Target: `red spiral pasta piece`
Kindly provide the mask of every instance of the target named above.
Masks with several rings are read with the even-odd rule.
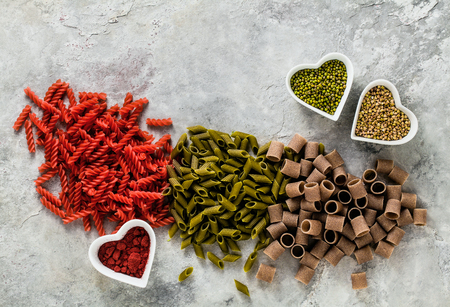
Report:
[[[26,119],[25,124],[26,138],[29,151],[32,153],[36,152],[35,147],[34,139],[33,135],[31,121]]]
[[[172,125],[172,121],[171,118],[163,119],[157,119],[147,118],[146,120],[146,124],[150,126],[167,126]]]
[[[73,215],[69,215],[64,218],[63,219],[63,223],[66,224],[70,223],[78,219],[83,218],[88,216],[93,212],[90,210],[84,210],[71,214]]]
[[[133,203],[133,199],[119,194],[115,194],[111,192],[110,191],[109,196],[110,198],[118,202],[120,202],[130,205],[134,204]]]
[[[159,199],[163,197],[161,193],[155,192],[134,191],[130,191],[130,196],[134,198],[144,198],[154,200]]]
[[[48,132],[47,128],[44,123],[37,118],[36,114],[32,113],[31,112],[29,116],[34,125],[45,134],[49,133]]]
[[[41,197],[40,199],[41,203],[53,213],[56,215],[61,216],[59,217],[64,218],[66,214],[65,213],[65,212],[56,207],[54,204],[49,201],[44,197]]]
[[[26,105],[15,122],[12,128],[18,131],[28,117],[31,112],[31,106],[27,105]]]

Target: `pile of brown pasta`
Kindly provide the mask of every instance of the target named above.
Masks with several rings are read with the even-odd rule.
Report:
[[[419,226],[426,226],[426,209],[416,209],[416,195],[402,191],[402,186],[407,179],[409,174],[394,164],[392,160],[377,159],[375,168],[365,170],[361,179],[346,172],[343,160],[336,149],[324,155],[319,153],[319,143],[309,142],[297,133],[286,147],[280,142],[272,141],[266,157],[272,161],[279,161],[285,158],[280,171],[293,180],[286,187],[286,193],[289,198],[284,202],[268,206],[270,225],[266,228],[273,240],[263,252],[274,261],[288,248],[293,257],[299,259],[300,265],[295,278],[306,285],[311,281],[318,263],[323,259],[336,266],[343,257],[354,255],[359,265],[373,259],[372,247],[376,254],[386,258],[390,257],[394,249],[398,244],[406,232],[401,228],[412,223]],[[276,269],[262,263],[256,277],[270,283],[273,279]],[[359,279],[352,275],[354,289],[366,288],[365,274],[359,273]],[[300,161],[289,159],[286,151],[295,153],[296,157],[300,154]],[[386,175],[391,184],[387,185],[378,175]]]

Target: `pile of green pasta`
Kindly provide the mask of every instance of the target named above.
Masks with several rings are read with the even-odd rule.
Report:
[[[176,221],[169,230],[170,239],[181,229],[181,250],[192,244],[197,257],[205,259],[202,245],[217,243],[225,255],[222,259],[208,251],[207,257],[220,268],[224,268],[224,261],[234,262],[242,256],[231,252],[240,252],[237,241],[259,238],[253,252],[249,255],[243,271],[248,272],[256,258],[257,251],[266,247],[270,240],[265,231],[269,221],[267,207],[286,197],[285,187],[291,180],[280,172],[281,162],[275,163],[266,159],[265,155],[271,142],[259,147],[256,137],[242,132],[234,132],[230,135],[219,131],[207,129],[201,126],[188,127],[190,144],[186,133],[181,136],[172,153],[173,165],[167,167],[170,185],[162,194],[172,197],[170,211]],[[287,157],[296,160],[292,153],[287,149]],[[249,148],[254,154],[249,154]]]

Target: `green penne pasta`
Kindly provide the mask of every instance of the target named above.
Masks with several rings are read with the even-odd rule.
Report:
[[[185,174],[183,177],[184,180],[195,180],[193,181],[199,180],[199,176],[194,173],[188,173],[190,174]]]
[[[222,179],[225,175],[223,171],[222,171],[220,167],[215,164],[213,164],[212,163],[211,168],[216,174],[216,176],[218,179]]]
[[[262,174],[262,170],[261,167],[260,162],[255,160],[254,158],[251,165],[253,170],[260,174]]]
[[[182,174],[181,175],[181,176],[183,179],[185,175],[188,174],[192,174],[191,169],[190,167],[180,166],[180,170]]]
[[[222,138],[225,142],[227,148],[233,149],[237,148],[237,147],[235,143],[228,134],[225,134],[221,135]]]
[[[179,229],[177,223],[173,223],[171,227],[170,227],[168,232],[169,236],[169,238],[173,238],[178,231]]]
[[[220,224],[221,228],[225,228],[230,227],[232,226],[229,220],[224,220],[219,218],[218,220],[217,218],[218,223]]]
[[[211,223],[207,222],[202,224],[201,225],[201,226],[197,233],[196,234],[195,238],[197,242],[200,242],[204,240],[202,239],[205,239],[208,233],[208,231],[210,224]]]
[[[219,228],[217,219],[213,216],[208,216],[209,221],[210,225],[210,232],[214,234],[215,235],[217,235],[219,231]]]
[[[244,164],[240,162],[235,158],[230,158],[226,160],[225,163],[226,164],[233,166],[237,168],[241,168],[245,165]]]
[[[271,186],[262,186],[264,187],[260,187],[255,190],[261,194],[259,194],[261,198],[262,195],[270,193],[271,189]]]
[[[251,235],[246,233],[241,233],[241,234],[237,236],[232,238],[235,241],[243,241],[247,240],[251,238]]]
[[[265,242],[268,237],[267,238],[267,233],[266,231],[262,231],[261,233],[260,231],[259,237],[259,241],[261,242]]]
[[[261,220],[261,217],[257,216],[255,217],[246,225],[244,226],[249,229],[253,229],[256,224]]]
[[[325,149],[324,145],[323,143],[319,143],[319,153],[320,155],[324,155]]]
[[[209,129],[208,132],[211,137],[214,141],[219,147],[225,147],[226,143],[225,142],[218,132],[214,130]]]
[[[181,170],[182,167],[177,160],[172,160],[172,165],[174,169],[176,172],[177,176],[181,177],[183,174]]]
[[[199,164],[198,157],[195,155],[194,154],[191,158],[191,165],[190,165],[193,170],[199,169],[198,168]]]
[[[204,259],[205,259],[204,253],[203,249],[201,245],[193,243],[194,251],[197,257]]]
[[[235,146],[237,146],[234,148],[239,148],[241,142],[241,138],[238,136],[237,135],[234,139]]]
[[[187,207],[188,203],[186,199],[183,194],[176,190],[174,190],[173,195],[175,199],[179,204],[185,208]]]
[[[213,170],[204,168],[198,168],[200,169],[195,169],[194,171],[198,176],[202,177],[211,176],[215,177],[216,174],[215,173]]]
[[[199,185],[201,184],[193,183],[191,186],[191,187],[195,192],[195,193],[204,198],[208,197],[208,191],[206,187]]]
[[[206,156],[199,159],[199,163],[203,164],[207,162],[211,162],[215,163],[219,161],[219,157],[218,157],[214,155],[215,156]]]
[[[175,209],[171,209],[170,211],[173,217],[174,217],[175,223],[177,223],[179,229],[181,229],[181,231],[186,231],[187,227],[182,218],[180,217]]]
[[[256,152],[256,156],[260,156],[266,154],[270,146],[271,142],[270,140],[269,142],[265,144],[260,147],[259,148],[257,154]]]
[[[272,194],[274,198],[278,198],[280,188],[280,184],[276,181],[274,180],[272,184],[271,191]]]
[[[172,203],[173,207],[181,218],[184,220],[186,219],[187,213],[183,207],[175,200]]]
[[[244,139],[242,139],[241,143],[239,148],[242,150],[247,150],[249,142],[250,141],[246,138]]]
[[[269,168],[267,164],[263,161],[262,161],[260,162],[259,162],[262,172],[265,176],[271,180],[271,184],[274,179],[275,179],[275,175]]]
[[[252,188],[253,189],[257,189],[259,185],[255,182],[251,180],[247,179],[246,179],[242,181],[244,186],[247,186]]]
[[[232,254],[228,254],[221,260],[228,262],[234,262],[241,258],[241,255]]]
[[[199,213],[190,219],[189,226],[191,228],[192,228],[198,225],[203,221],[204,215],[201,211],[200,213]]]
[[[214,206],[219,204],[214,201],[214,200],[210,198],[206,198],[199,196],[195,196],[194,198],[197,204],[204,206]]]
[[[210,252],[207,252],[207,256],[209,260],[219,268],[223,270],[224,268],[224,262],[219,258],[217,256]]]
[[[192,243],[192,236],[189,237],[185,239],[181,242],[181,250],[182,250],[187,247]]]
[[[227,238],[225,238],[225,240],[231,250],[235,252],[239,252],[241,251],[239,247],[235,241],[231,239]]]
[[[252,135],[248,135],[247,139],[249,140],[250,146],[254,154],[256,155],[259,149],[259,147],[256,137],[255,137]]]
[[[204,157],[214,155],[214,152],[212,150],[202,149],[200,150],[199,151],[199,155],[200,157]]]
[[[248,214],[240,220],[244,223],[248,223],[253,220],[253,219],[255,216],[256,215],[251,213],[249,214]],[[247,209],[249,209],[248,207]]]
[[[244,265],[244,272],[249,272],[251,269],[257,258],[257,253],[258,252],[254,251],[248,257],[245,264]]]
[[[245,205],[245,207],[252,209],[260,210],[264,210],[267,209],[268,205],[263,202],[253,201],[249,202],[248,201]]]
[[[239,230],[243,233],[251,234],[252,229],[250,229],[246,228],[243,224],[238,224],[237,223],[236,228]],[[249,214],[249,215],[254,216],[253,214]]]
[[[231,211],[227,211],[218,217],[221,219],[222,219],[226,220],[229,219],[235,215],[235,212]]]
[[[228,200],[232,202],[237,199],[238,196],[240,192],[243,185],[242,182],[237,182],[237,183],[233,185],[229,195]]]
[[[295,154],[293,150],[292,149],[288,147],[284,147],[284,150],[285,158],[289,160],[293,160],[294,158],[294,154]]]
[[[204,127],[200,125],[194,125],[196,126],[187,127],[187,130],[193,134],[197,134],[207,132],[208,130]]]
[[[234,177],[238,175],[232,174],[231,173],[226,175],[220,180],[223,182],[228,183],[232,182]]]
[[[247,208],[248,207],[244,207],[242,208],[238,211],[236,213],[234,216],[234,220],[237,221],[241,220],[241,219],[249,213],[250,213],[251,209]]]
[[[230,211],[236,211],[237,207],[231,202],[222,195],[221,194],[217,194],[217,198],[219,203],[226,209]]]
[[[240,234],[240,231],[236,229],[234,229],[222,228],[218,235],[220,235],[224,237],[231,237],[236,236]]]
[[[205,244],[210,245],[216,242],[216,237],[215,235],[211,235],[203,241],[202,244]]]
[[[199,150],[193,143],[191,143],[188,148],[188,149],[191,153],[193,157],[194,156],[198,157],[200,155]],[[192,157],[191,159],[191,166],[192,164]]]
[[[260,198],[260,200],[264,203],[269,205],[274,204],[275,204],[275,200],[273,196],[271,195],[263,194],[259,194]]]
[[[185,239],[191,236],[188,232],[188,230],[181,232],[180,237],[181,239]]]
[[[267,176],[258,174],[252,174],[248,175],[253,179],[254,182],[261,184],[270,184],[273,182]]]
[[[229,253],[228,248],[228,246],[223,236],[219,233],[216,237],[216,240],[219,246],[223,253],[227,254]]]
[[[194,135],[200,140],[206,140],[210,138],[209,134],[206,132],[202,132],[204,133],[199,133]]]
[[[193,145],[197,148],[199,152],[202,150],[206,150],[202,142],[194,135],[190,137],[190,139]]]
[[[238,206],[241,202],[245,196],[246,195],[245,192],[241,192],[237,197],[235,201],[233,201],[233,204],[236,206]]]
[[[190,268],[185,269],[179,276],[178,278],[179,282],[182,282],[183,281],[193,273],[193,267],[188,267]]]
[[[218,205],[214,206],[205,208],[202,212],[203,215],[207,216],[221,214],[225,211],[225,209],[224,207],[220,205]]]
[[[188,229],[188,231],[187,231],[189,235],[195,234],[197,232],[201,225],[199,224],[193,227]]]
[[[235,282],[236,289],[246,295],[250,297],[250,294],[247,286],[243,284],[236,280],[234,280]]]
[[[259,163],[261,162],[265,162],[266,160],[266,155],[259,155],[261,156],[257,156],[254,160]]]
[[[282,182],[280,186],[279,195],[285,195],[286,193],[286,185],[290,182],[292,178],[288,177],[285,177],[282,181]]]
[[[188,148],[184,147],[182,149],[182,153],[183,157],[181,163],[184,166],[190,166],[191,164],[191,162],[192,154]]]
[[[248,137],[249,135],[250,134],[238,131],[235,131],[231,133],[231,137],[238,137],[242,140]]]
[[[259,194],[256,190],[246,185],[244,185],[243,188],[245,193],[250,196],[258,200],[260,199]]]
[[[268,238],[264,241],[258,241],[254,249],[254,252],[256,252],[267,247],[269,245],[270,241],[270,239]]]
[[[195,197],[191,197],[186,208],[186,212],[189,214],[191,214],[193,210],[197,204],[195,200]]]
[[[180,192],[184,191],[184,189],[182,185],[180,183],[176,178],[169,178],[168,180],[172,187],[176,190]]]
[[[245,159],[249,158],[250,156],[248,152],[244,150],[238,149],[230,149],[226,151],[229,155],[231,157]]]
[[[221,184],[221,181],[214,179],[208,179],[208,180],[200,182],[199,185],[207,189],[208,189]]]
[[[226,183],[221,183],[221,186],[219,188],[224,195],[225,198],[229,199],[232,188],[233,185],[230,183],[224,184]]]
[[[166,167],[167,173],[169,178],[173,178],[178,179],[178,176],[175,170],[171,165],[167,165]]]
[[[239,174],[240,172],[239,168],[233,166],[228,164],[225,164],[221,165],[221,167],[222,171],[226,173]]]
[[[173,194],[173,190],[171,186],[170,186],[166,188],[160,193],[164,196],[171,196]]]

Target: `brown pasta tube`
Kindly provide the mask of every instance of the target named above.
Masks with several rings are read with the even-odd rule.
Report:
[[[373,238],[370,234],[370,232],[365,235],[361,237],[355,239],[354,241],[357,246],[358,250],[359,249],[373,242]]]
[[[338,192],[342,190],[338,187],[336,185],[335,188],[333,192],[332,197],[335,196],[337,197]]]
[[[355,273],[351,274],[352,286],[352,288],[356,290],[360,289],[364,289],[368,287],[367,283],[366,274],[365,272],[361,272],[359,273]]]
[[[314,160],[319,154],[319,143],[317,142],[307,142],[305,146],[305,149],[304,156],[306,160]]]
[[[304,181],[297,181],[299,182],[288,183],[286,186],[286,193],[288,197],[292,198],[296,197],[301,196],[304,194],[304,185],[307,183]]]
[[[276,141],[272,140],[267,153],[266,156],[267,159],[273,162],[278,162],[280,161],[284,151],[284,144],[278,141]]]
[[[308,177],[311,173],[313,169],[313,163],[310,161],[305,159],[301,159],[300,163],[301,165],[300,176],[303,177]]]
[[[375,223],[370,229],[370,233],[373,239],[373,243],[377,243],[383,239],[387,236],[387,234],[383,228],[377,223]]]
[[[325,229],[327,230],[331,230],[339,232],[342,232],[343,230],[345,220],[345,216],[335,215],[327,215],[327,217],[325,225]]]
[[[394,167],[390,173],[389,173],[388,177],[392,180],[401,185],[403,185],[409,176],[409,173],[408,173],[402,169],[396,166],[394,166]]]
[[[295,214],[288,211],[283,211],[282,220],[282,221],[286,227],[291,228],[297,228],[298,224],[298,214]]]
[[[356,235],[350,223],[345,223],[342,231],[341,234],[348,238],[351,242],[352,241],[356,238]]]
[[[362,210],[368,206],[368,199],[367,195],[357,199],[354,199],[354,203],[356,207]]]
[[[388,232],[396,225],[396,221],[395,220],[391,220],[387,218],[383,215],[380,215],[377,219],[378,224],[387,232]]]
[[[289,143],[288,143],[287,147],[291,149],[297,154],[298,154],[303,147],[304,147],[307,142],[307,140],[303,137],[300,135],[296,133]]]
[[[401,206],[408,209],[412,210],[416,208],[417,195],[416,194],[408,193],[402,193],[401,198]]]
[[[364,184],[370,184],[374,182],[377,178],[377,172],[373,169],[368,169],[366,170],[365,170],[362,176],[362,181],[363,179]]]
[[[282,204],[274,204],[276,205],[271,205],[267,207],[267,208],[269,215],[270,223],[272,224],[277,223],[282,221],[282,219],[283,209]]]
[[[332,166],[328,160],[322,155],[320,154],[315,158],[313,162],[313,166],[317,169],[323,174],[326,175],[332,170]]]
[[[389,199],[396,199],[400,201],[402,196],[401,185],[387,185],[386,188],[386,198]]]
[[[387,234],[387,236],[385,240],[390,243],[395,244],[393,245],[398,246],[405,233],[405,231],[400,228],[396,226]]]
[[[304,265],[314,270],[316,268],[320,261],[320,259],[319,259],[314,256],[309,252],[306,251],[304,255],[300,261],[300,264]]]
[[[377,215],[377,211],[376,210],[368,209],[370,208],[365,208],[364,211],[364,217],[369,227],[370,227],[375,223]]]
[[[361,179],[349,173],[347,173],[347,181],[345,185],[345,187],[348,187],[348,183],[351,181],[357,179]]]
[[[389,259],[394,249],[394,246],[384,241],[380,241],[377,245],[374,251],[377,254],[385,258]]]
[[[366,246],[360,249],[355,250],[354,253],[356,259],[358,264],[360,264],[373,260],[373,255],[371,249],[369,245],[366,245]]]
[[[391,220],[397,220],[400,216],[401,207],[401,203],[399,200],[393,199],[389,199],[387,202],[384,214],[386,218],[390,219]]]
[[[295,280],[296,279],[306,285],[308,285],[312,278],[313,278],[315,271],[307,266],[305,265],[300,265],[300,267],[298,271],[295,276]]]
[[[270,258],[275,261],[285,250],[285,248],[277,241],[279,240],[275,240],[267,246],[264,250],[264,253]]]
[[[297,230],[295,238],[295,243],[297,244],[306,245],[304,246],[308,245],[308,243],[309,235],[303,233],[300,227],[298,227]]]
[[[305,250],[303,246],[299,244],[296,244],[291,247],[291,254],[293,258],[300,259],[304,256],[305,252]]]
[[[401,211],[400,216],[396,221],[398,227],[402,227],[413,223],[413,218],[409,210],[409,209],[406,209],[406,208]]]
[[[328,201],[328,200],[333,194],[335,190],[335,188],[334,184],[330,181],[325,179],[325,180],[322,181],[319,186],[320,190],[321,201],[324,202]]]
[[[389,174],[392,170],[394,167],[394,162],[393,160],[381,159],[377,159],[376,164],[376,170],[378,173],[385,174]]]
[[[330,215],[337,214],[343,211],[343,204],[335,200],[330,200],[325,203],[324,208],[325,212]]]
[[[345,205],[350,203],[352,201],[352,197],[350,193],[346,190],[341,190],[337,195],[338,201]]]
[[[333,245],[327,252],[324,256],[324,259],[334,266],[336,266],[339,262],[344,256],[345,255],[343,251],[342,251],[337,247]]]
[[[344,205],[343,203],[343,208],[340,214],[344,216],[347,216],[348,211],[350,207],[349,205]]]
[[[427,209],[414,209],[413,214],[413,221],[415,225],[420,226],[425,226],[427,222]]]
[[[279,223],[272,224],[266,227],[266,229],[274,240],[276,240],[284,233],[288,231],[287,227],[286,226],[283,222],[277,222]]]
[[[350,256],[354,251],[356,247],[356,245],[345,237],[343,236],[342,235],[336,246],[337,247],[344,252],[345,255]]]
[[[383,182],[379,181],[376,181],[371,185],[370,190],[373,194],[378,195],[383,194],[386,190],[386,186]]]
[[[310,219],[306,219],[302,221],[301,228],[303,233],[314,236],[317,235],[319,235],[322,229],[322,223],[319,221]]]
[[[333,245],[337,243],[338,242],[339,236],[337,232],[333,230],[325,230],[324,233],[324,238],[325,242],[331,245]]]
[[[316,182],[308,182],[310,183],[306,183],[304,187],[305,193],[305,197],[306,201],[311,202],[319,201],[321,200],[320,189],[319,184]]]
[[[292,212],[296,211],[300,209],[301,198],[300,197],[296,197],[294,198],[290,198],[286,200],[286,204],[290,212]]]
[[[270,283],[272,282],[276,271],[276,268],[261,263],[257,273],[255,277],[266,282]]]
[[[350,193],[351,194],[353,199],[358,199],[366,196],[367,194],[367,192],[364,186],[362,181],[359,179],[354,179],[350,181],[349,181],[347,185],[348,188]]]
[[[280,244],[285,248],[290,248],[294,245],[295,241],[295,239],[293,235],[289,233],[284,233],[280,238]]]
[[[325,157],[332,166],[332,169],[335,169],[343,165],[344,163],[344,161],[338,152],[334,149],[334,150],[327,154]]]
[[[356,208],[351,208],[353,209],[350,209],[348,214],[353,230],[355,233],[356,237],[360,237],[365,235],[365,234],[369,233],[370,230],[365,219],[360,210]],[[356,212],[355,209],[359,211],[359,215],[355,217],[351,217],[355,214],[352,214]]]
[[[295,179],[299,177],[300,176],[301,164],[288,159],[285,159],[283,162],[281,167],[280,170],[281,173],[287,176]]]
[[[353,208],[348,211],[347,215],[350,221],[355,218],[359,216],[362,216],[362,211],[360,209],[356,208]]]
[[[319,171],[319,170],[315,168],[306,179],[306,182],[309,183],[313,182],[320,183],[325,179],[326,179],[326,176]]]
[[[322,205],[320,201],[310,202],[305,199],[302,199],[300,205],[302,210],[308,211],[311,212],[320,212],[322,209]]]
[[[382,195],[375,195],[370,193],[367,195],[368,201],[368,203],[367,208],[368,208],[379,211],[383,211],[384,207],[384,196]]]
[[[330,245],[324,241],[320,240],[316,242],[316,243],[313,247],[310,252],[311,254],[312,255],[318,259],[322,259],[323,257],[330,247]]]
[[[311,218],[313,214],[313,212],[308,211],[301,209],[299,212],[298,224],[301,225],[301,222],[305,219],[311,219]]]
[[[340,166],[334,169],[333,168],[332,174],[333,180],[336,185],[341,186],[345,185],[345,184],[347,181],[347,174],[344,167],[342,166]]]
[[[320,221],[321,223],[325,224],[326,222],[327,214],[324,212],[314,212],[311,219]]]

